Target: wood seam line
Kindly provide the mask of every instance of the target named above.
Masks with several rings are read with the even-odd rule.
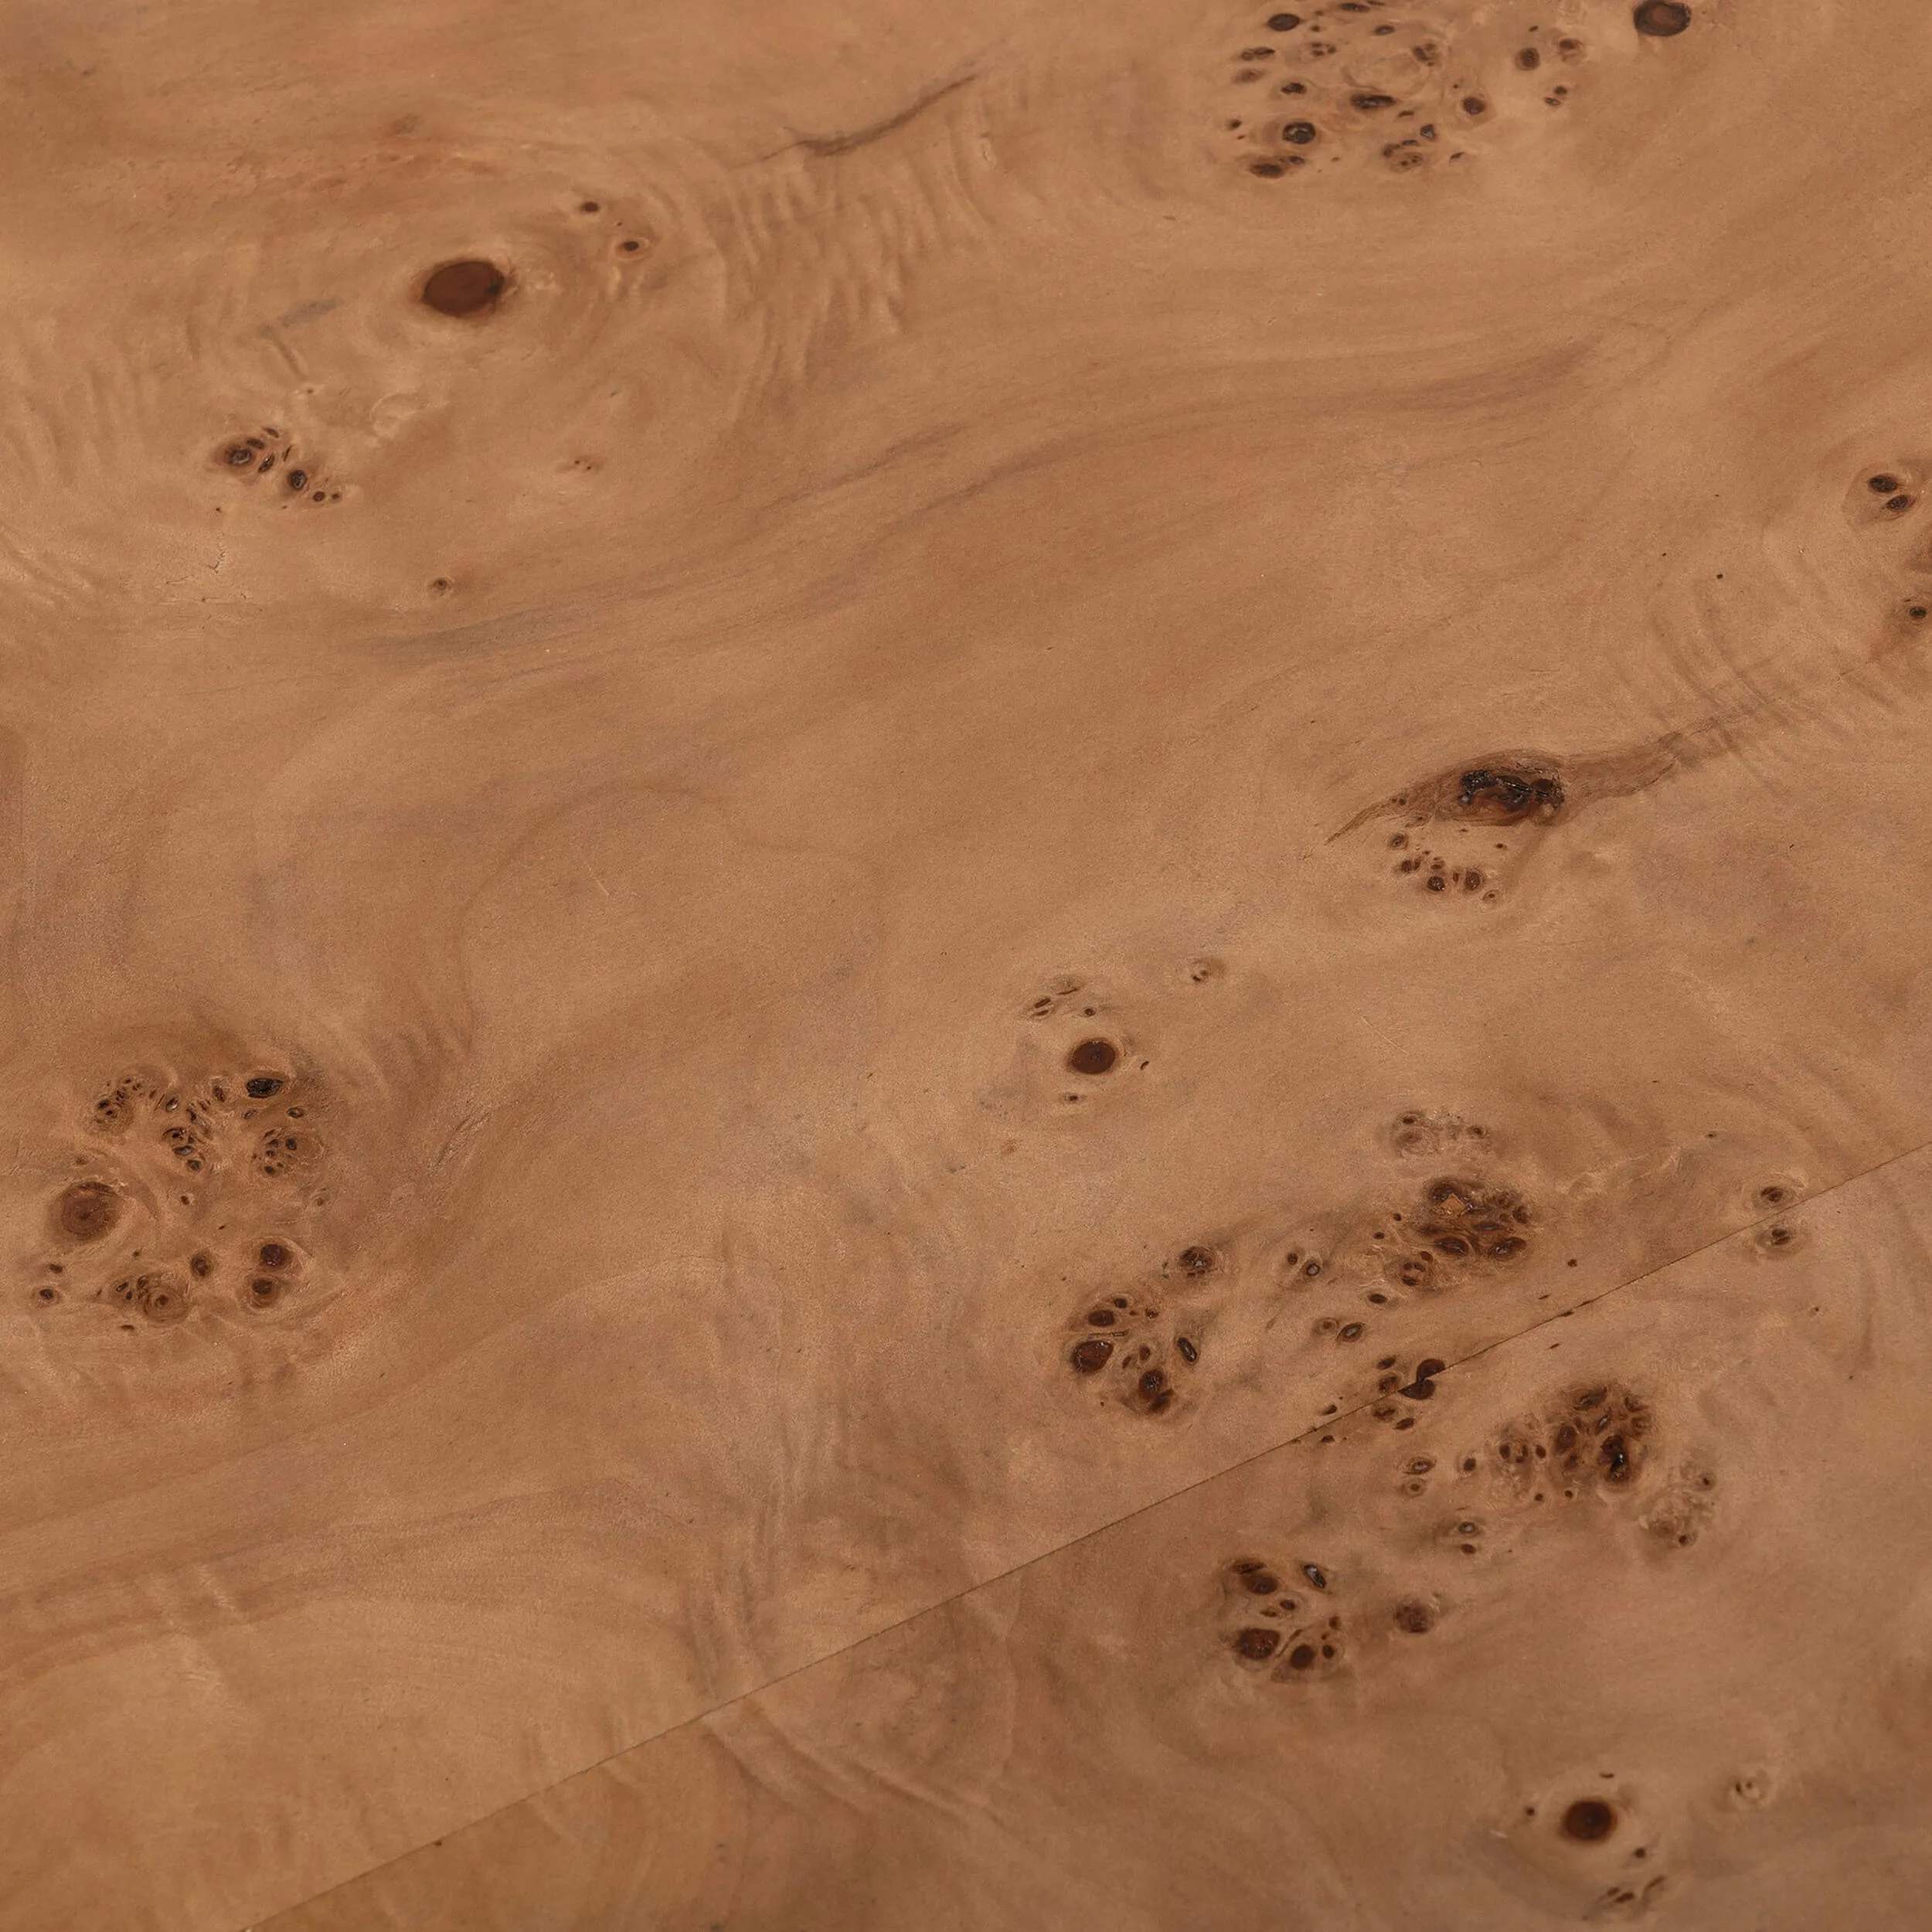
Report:
[[[269,1919],[298,1910],[368,1879],[425,1849],[541,1797],[631,1753],[696,1725],[983,1590],[989,1590],[1026,1570],[1281,1451],[1362,1414],[1385,1398],[1379,1393],[1281,1440],[1241,1456],[1226,1465],[1011,1566],[1007,1570],[974,1582],[751,1687],[618,1748],[591,1763],[369,1867],[301,1900],[274,1909]],[[1437,1372],[1440,1376],[1532,1336],[1554,1323],[1684,1264],[1802,1208],[1813,1206],[1876,1174],[1932,1149],[1930,1138],[1802,1199],[1730,1230],[1471,1351]],[[260,1924],[240,1932],[260,1932]]]

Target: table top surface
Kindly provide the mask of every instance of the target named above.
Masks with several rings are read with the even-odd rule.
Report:
[[[0,927],[4,1566],[0,1932],[1534,1932],[1590,1917],[1720,1932],[1914,1923],[1932,1865],[1923,1804],[1932,1608],[1923,1453],[1932,1234],[1931,275],[1932,20],[1904,0],[1334,0],[1305,14],[1170,0],[338,5],[10,9],[0,220]]]

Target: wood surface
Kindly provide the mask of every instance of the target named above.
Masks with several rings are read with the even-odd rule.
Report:
[[[1915,1926],[1932,1882],[1932,1503],[1923,1475],[1932,1274],[1932,18],[1906,0],[1332,0],[1304,16],[1186,0],[338,5],[8,0],[0,407],[0,1932],[1524,1932],[1597,1920],[1718,1932]]]

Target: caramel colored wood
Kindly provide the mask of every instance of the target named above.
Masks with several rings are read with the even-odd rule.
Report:
[[[1919,1153],[1750,1235],[1740,1236],[1458,1363],[1393,1427],[1364,1413],[1267,1454],[272,1921],[273,1932],[342,1932],[378,1926],[559,1932],[583,1927],[1008,1926],[1543,1927],[1582,1922],[1728,1927],[1915,1924],[1932,1865],[1923,1821],[1926,1506],[1908,1414],[1929,1369],[1920,1306],[1932,1161]]]
[[[1305,16],[1208,5],[183,5],[9,10],[0,404],[0,932],[4,1529],[0,1929],[1076,1927],[1526,1930],[1628,1915],[1703,1932],[1910,1923],[1924,1876],[1927,1563],[1918,1488],[1932,907],[1926,740],[1932,583],[1923,19],[1903,2],[1338,0]]]

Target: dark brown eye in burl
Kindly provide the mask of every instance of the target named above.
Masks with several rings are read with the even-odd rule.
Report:
[[[509,285],[507,273],[488,260],[471,258],[444,264],[431,272],[423,284],[420,299],[438,314],[455,318],[468,318],[488,313],[498,305]]]
[[[55,1217],[62,1232],[77,1240],[92,1242],[106,1235],[121,1218],[121,1201],[112,1189],[101,1182],[81,1182],[68,1187],[58,1199]]]
[[[1572,1804],[1563,1814],[1561,1828],[1566,1836],[1581,1842],[1598,1842],[1608,1838],[1614,1831],[1617,1823],[1617,1813],[1610,1804],[1597,1799],[1580,1799]]]
[[[1113,1070],[1120,1059],[1119,1048],[1110,1040],[1095,1037],[1080,1042],[1068,1053],[1066,1064],[1072,1071],[1090,1077],[1100,1077]]]
[[[1691,22],[1690,9],[1680,0],[1641,0],[1632,16],[1638,32],[1650,37],[1671,37],[1684,32]]]

